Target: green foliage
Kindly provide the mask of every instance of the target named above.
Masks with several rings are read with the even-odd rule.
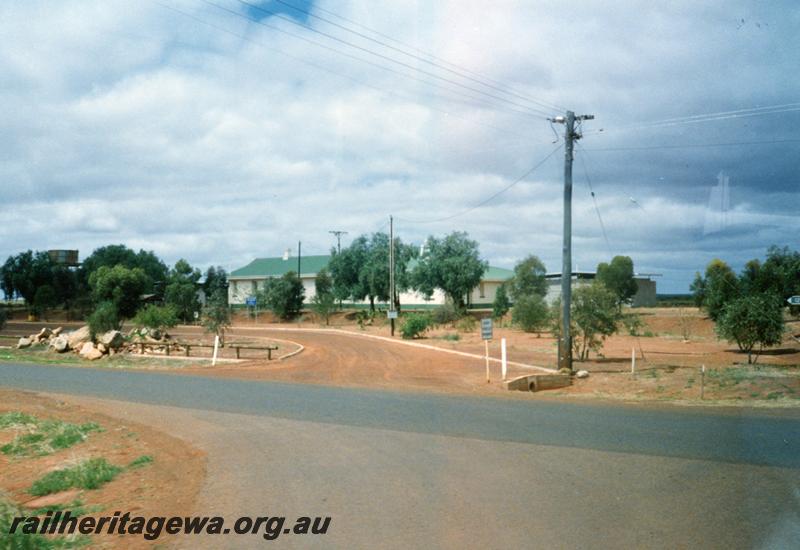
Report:
[[[38,510],[32,514],[28,511],[23,511],[0,493],[0,532],[2,536],[0,540],[0,548],[11,550],[43,550],[77,548],[87,546],[89,537],[81,536],[59,536],[55,537],[36,534],[26,534],[22,532],[21,527],[17,526],[16,530],[12,535],[11,528],[15,517],[38,515]]]
[[[134,316],[139,307],[141,296],[145,291],[147,283],[147,276],[141,268],[127,268],[121,265],[117,265],[113,267],[102,266],[89,276],[89,284],[92,290],[92,296],[96,303],[105,302],[112,302],[118,315],[121,319],[128,319]]]
[[[719,336],[731,342],[735,342],[740,350],[748,353],[748,363],[753,363],[752,352],[757,345],[758,349],[755,361],[763,348],[776,345],[781,343],[784,329],[783,308],[780,298],[772,294],[765,293],[747,295],[733,300],[726,304],[716,323],[716,330]]]
[[[430,298],[436,288],[442,289],[458,310],[466,308],[466,299],[470,292],[479,284],[488,264],[480,259],[477,242],[469,239],[465,232],[454,232],[442,239],[431,236],[427,240],[426,251],[420,258],[418,263],[411,275],[412,286],[425,296]]]
[[[714,259],[707,265],[705,276],[702,283],[704,300],[703,299],[704,306],[709,316],[712,320],[716,321],[721,314],[725,305],[731,301],[739,295],[739,285],[738,280],[732,269],[724,262],[718,259]]]
[[[588,358],[589,351],[598,352],[602,347],[605,338],[617,332],[621,316],[618,306],[618,295],[600,283],[579,287],[573,293],[571,317],[577,327],[576,338],[576,343],[580,359],[584,360]]]
[[[150,455],[141,455],[129,463],[128,468],[134,469],[135,468],[139,468],[148,464],[152,463],[155,459]]]
[[[547,304],[542,296],[538,294],[528,294],[516,299],[512,312],[512,322],[526,332],[540,332],[546,328],[550,317]]]
[[[29,250],[8,258],[2,269],[2,286],[7,299],[16,294],[22,297],[25,301],[32,314],[35,306],[35,296],[38,289],[52,283],[54,266],[48,254],[43,251],[34,252]]]
[[[153,304],[147,305],[136,314],[132,321],[135,326],[161,330],[173,327],[178,324],[178,318],[174,309],[172,306],[160,306]]]
[[[300,279],[293,271],[290,271],[279,278],[268,279],[262,292],[263,301],[267,308],[283,320],[289,320],[297,316],[300,312],[302,308],[304,297],[304,288]]]
[[[221,342],[224,346],[224,335],[225,331],[231,324],[229,308],[227,302],[227,290],[219,288],[208,298],[206,305],[203,310],[202,320],[202,324],[206,331],[219,336]]]
[[[31,312],[38,316],[46,315],[46,313],[58,305],[58,298],[55,289],[48,283],[37,288],[31,309]]]
[[[117,311],[115,304],[109,301],[105,301],[100,303],[92,314],[88,317],[87,321],[93,339],[98,335],[106,332],[110,330],[117,330],[121,328],[122,321]]]
[[[41,421],[34,417],[26,415],[25,422],[20,428],[24,429],[26,433],[20,433],[10,442],[0,447],[0,452],[14,456],[41,456],[50,454],[57,450],[67,448],[85,440],[90,432],[100,430],[100,426],[95,423],[74,424],[56,420]]]
[[[23,428],[38,424],[38,420],[35,416],[19,411],[10,411],[0,415],[0,429],[6,429],[10,427],[15,428]]]
[[[547,283],[545,278],[546,270],[544,263],[535,255],[530,255],[514,266],[514,276],[509,282],[511,295],[515,301],[523,297],[528,296],[537,295],[543,297],[547,294]]]
[[[325,268],[319,271],[315,283],[315,294],[311,302],[311,308],[320,318],[324,320],[327,326],[331,315],[336,309],[336,298],[333,291],[333,281]]]
[[[447,333],[443,335],[440,338],[446,341],[459,341],[460,339],[460,334],[456,333]]]
[[[202,287],[206,297],[209,297],[213,295],[217,292],[222,292],[225,298],[227,306],[228,288],[228,280],[226,270],[220,266],[210,266],[206,272],[204,281]]]
[[[624,327],[630,336],[641,336],[641,330],[645,325],[640,316],[635,313],[621,314],[621,322]],[[648,331],[646,332],[650,332],[650,336],[652,336],[652,332]]]
[[[705,280],[699,272],[696,272],[695,277],[690,286],[690,288],[693,298],[695,306],[699,308],[705,306],[706,294],[706,285]]]
[[[93,458],[81,462],[74,466],[49,472],[34,482],[28,492],[35,496],[42,496],[74,488],[87,489],[95,489],[112,480],[121,472],[122,468],[112,464],[103,458]]]
[[[145,275],[145,281],[143,293],[150,293],[155,292],[160,298],[169,271],[166,265],[151,251],[140,250],[136,252],[122,244],[102,246],[94,250],[82,263],[79,277],[85,286],[92,273],[103,267],[113,268],[118,265],[131,269],[140,268]]]
[[[456,322],[455,327],[458,331],[466,333],[472,332],[476,330],[478,322],[472,315],[467,314],[460,319]]]
[[[502,283],[499,287],[496,293],[494,302],[493,303],[493,311],[492,315],[494,319],[500,319],[506,315],[510,309],[511,305],[506,288],[506,283]]]
[[[418,338],[430,327],[430,319],[428,315],[416,313],[412,313],[404,317],[400,330],[403,339],[413,339]]]
[[[615,256],[610,263],[600,263],[597,267],[596,280],[616,295],[619,304],[630,302],[637,291],[637,284],[634,278],[634,267],[632,259],[627,256]]]
[[[441,306],[434,309],[431,314],[431,319],[434,324],[443,325],[453,323],[460,319],[463,314],[459,311],[450,303],[446,303]]]
[[[198,289],[198,282],[201,277],[200,271],[193,267],[186,261],[181,258],[170,272],[164,295],[165,304],[173,307],[178,318],[184,322],[192,322],[194,318],[194,313],[200,311],[200,305],[197,293]]]

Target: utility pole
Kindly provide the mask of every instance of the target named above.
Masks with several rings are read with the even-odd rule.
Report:
[[[565,116],[559,116],[548,120],[558,123],[565,124],[565,145],[563,233],[561,288],[562,311],[561,330],[561,340],[559,344],[559,350],[558,367],[572,372],[572,343],[570,319],[571,315],[571,291],[572,269],[571,251],[572,215],[572,171],[574,142],[582,137],[575,129],[575,121],[592,120],[594,115],[583,115],[577,116],[571,111],[567,111]]]
[[[346,231],[336,230],[332,230],[328,233],[335,235],[337,239],[337,253],[341,253],[341,236],[349,233]]]
[[[394,255],[393,226],[393,218],[390,214],[389,227],[390,227],[389,256],[389,290],[390,294],[389,309],[389,313],[391,329],[391,336],[394,336],[395,332],[395,319],[394,315],[396,314],[395,303],[395,278]]]

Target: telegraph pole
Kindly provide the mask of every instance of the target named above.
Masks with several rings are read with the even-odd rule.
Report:
[[[390,294],[389,309],[389,313],[391,329],[391,336],[394,336],[395,330],[395,281],[394,252],[393,229],[393,218],[390,214],[389,226],[390,230],[389,253],[389,290]]]
[[[337,239],[337,253],[341,253],[341,236],[349,233],[346,231],[336,230],[332,230],[328,233],[335,235]]]
[[[572,214],[572,167],[574,155],[574,142],[582,137],[575,129],[575,121],[592,120],[594,115],[583,115],[577,116],[571,111],[567,111],[565,116],[559,116],[548,120],[558,123],[565,124],[565,145],[563,234],[561,286],[562,314],[561,329],[561,340],[559,344],[559,350],[558,367],[572,372],[572,340],[570,327],[571,307],[571,290],[572,268],[571,252]]]

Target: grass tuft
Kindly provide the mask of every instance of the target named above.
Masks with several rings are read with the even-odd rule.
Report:
[[[14,456],[42,456],[50,454],[58,450],[68,448],[85,440],[90,432],[102,430],[99,425],[91,422],[78,425],[56,420],[42,421],[33,416],[22,413],[7,413],[4,417],[10,415],[4,425],[2,416],[0,418],[0,427],[28,430],[16,436],[14,440],[0,447],[0,452]]]
[[[150,455],[141,455],[132,461],[128,466],[129,469],[138,468],[144,466],[153,462],[154,458]]]
[[[75,466],[53,471],[35,481],[28,492],[35,496],[40,496],[55,493],[73,488],[88,489],[95,489],[114,479],[124,469],[110,463],[105,458],[93,458],[79,463]]]

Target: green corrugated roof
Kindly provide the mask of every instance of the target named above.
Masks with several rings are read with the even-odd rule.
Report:
[[[290,257],[287,261],[280,257],[271,258],[257,258],[247,265],[231,272],[230,278],[251,278],[278,277],[284,275],[287,271],[297,271],[297,257]],[[301,256],[301,270],[303,275],[316,274],[322,269],[327,267],[331,257],[330,255]],[[491,280],[507,280],[513,276],[513,270],[489,266],[484,275],[484,279]],[[412,260],[408,267],[412,269],[417,261]]]
[[[297,271],[297,257],[291,257],[285,260],[281,257],[274,257],[272,258],[258,258],[254,260],[248,265],[233,271],[229,276],[233,278],[238,277],[279,277],[290,271]],[[330,259],[330,255],[310,255],[301,257],[301,271],[303,275],[311,274],[315,274],[328,265]]]

